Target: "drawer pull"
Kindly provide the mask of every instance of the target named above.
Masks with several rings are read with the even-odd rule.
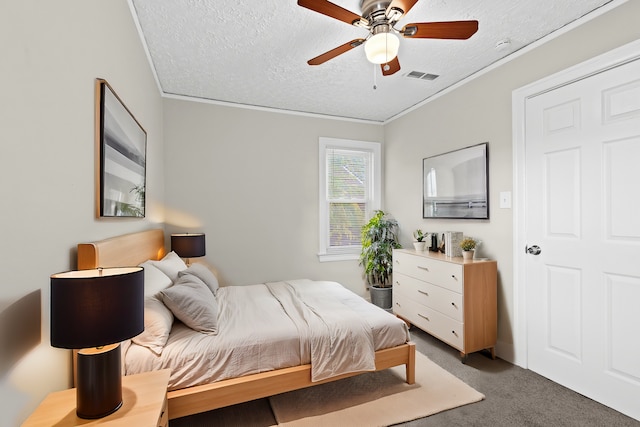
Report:
[[[452,306],[457,308],[456,304],[453,302],[451,304]]]
[[[452,334],[456,336],[457,338],[458,335],[455,330],[452,330]]]
[[[418,317],[419,316],[423,318],[428,321],[430,321],[430,320],[427,316],[421,315],[423,314],[418,313]]]
[[[418,290],[418,292],[426,296],[429,296],[428,292],[420,290]]]
[[[428,272],[429,271],[428,267],[418,266],[416,267],[419,269],[424,270]]]
[[[395,302],[396,306],[401,307],[401,304],[397,302],[396,303]]]

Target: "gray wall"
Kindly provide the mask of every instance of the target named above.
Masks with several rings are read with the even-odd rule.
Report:
[[[403,228],[400,242],[410,246],[411,231],[419,227],[429,231],[455,230],[480,239],[479,255],[498,260],[499,276],[499,355],[510,359],[513,349],[513,312],[515,303],[513,299],[513,226],[512,209],[499,209],[499,192],[513,190],[512,151],[512,91],[520,87],[627,43],[640,38],[640,1],[629,1],[620,7],[542,45],[476,78],[420,108],[393,121],[385,126],[385,208],[396,217]],[[422,219],[422,158],[482,142],[489,142],[490,184],[490,221],[472,221]]]
[[[512,343],[512,211],[498,209],[498,192],[512,189],[511,90],[640,37],[640,2],[635,0],[483,76],[384,126],[228,107],[160,98],[126,0],[64,0],[53,2],[24,0],[3,2],[0,8],[0,38],[4,57],[0,85],[0,197],[2,201],[0,269],[0,425],[19,425],[48,392],[70,386],[70,353],[49,347],[49,275],[75,267],[75,244],[157,226],[166,220],[168,231],[197,230],[207,232],[208,250],[206,261],[218,269],[224,284],[241,284],[300,277],[341,281],[358,293],[366,294],[357,261],[318,263],[318,171],[317,144],[320,136],[385,142],[385,208],[400,221],[403,245],[410,245],[410,232],[418,226],[428,230],[456,229],[483,239],[482,254],[498,259],[500,271],[500,340],[506,347]],[[143,220],[99,220],[94,218],[94,78],[105,77],[148,132],[147,217]],[[428,155],[489,140],[492,214],[489,222],[426,221],[421,219],[421,159]],[[24,320],[37,315],[40,328],[29,328]]]
[[[216,269],[223,285],[241,285],[286,279],[305,278],[340,281],[358,294],[365,295],[366,291],[357,260],[319,263],[317,255],[319,246],[318,233],[318,140],[320,136],[382,142],[383,129],[381,125],[237,108],[173,99],[164,99],[165,127],[165,179],[167,207],[167,231],[202,231],[206,233],[207,251],[205,261]]]
[[[320,136],[377,141],[384,141],[384,209],[399,220],[402,246],[411,247],[411,232],[419,227],[428,231],[459,230],[482,241],[478,255],[499,260],[499,354],[510,360],[513,350],[513,226],[512,209],[499,209],[499,192],[513,191],[511,93],[515,89],[634,40],[640,36],[637,18],[640,14],[640,1],[629,1],[621,6],[526,52],[515,56],[513,60],[490,70],[381,127],[374,125],[252,110],[172,99],[164,100],[167,221],[169,231],[203,231],[207,232],[208,254],[204,260],[218,269],[223,284],[233,285],[300,277],[340,281],[359,294],[367,296],[357,261],[319,264],[316,255],[318,247],[317,144]],[[491,219],[487,221],[422,220],[422,158],[482,142],[489,142]]]
[[[0,34],[2,57],[0,68],[0,244],[0,402],[0,426],[18,426],[49,392],[70,387],[70,351],[51,348],[49,342],[49,278],[51,274],[75,268],[75,247],[77,243],[149,228],[163,221],[163,180],[162,103],[126,0],[73,0],[49,1],[21,0],[0,2]],[[94,214],[94,81],[98,76],[107,80],[148,132],[147,218],[130,220],[96,220]]]

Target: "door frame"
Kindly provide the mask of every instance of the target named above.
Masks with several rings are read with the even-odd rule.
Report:
[[[513,363],[524,368],[528,368],[528,347],[526,298],[527,288],[525,273],[526,252],[525,247],[527,243],[525,226],[527,206],[525,196],[526,183],[525,156],[525,131],[526,103],[528,99],[630,62],[640,59],[640,39],[591,59],[512,91],[513,177],[513,250],[513,296],[514,317],[512,325],[514,333],[513,354]]]

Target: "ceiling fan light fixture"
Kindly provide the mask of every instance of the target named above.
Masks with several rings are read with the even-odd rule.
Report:
[[[384,64],[390,62],[397,56],[400,42],[398,37],[394,34],[389,32],[379,32],[367,40],[365,44],[365,53],[368,60],[375,64]]]

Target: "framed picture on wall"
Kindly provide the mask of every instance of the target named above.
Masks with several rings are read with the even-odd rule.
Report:
[[[485,219],[489,219],[489,190],[488,157],[488,142],[437,155],[423,159],[423,218]]]
[[[96,79],[96,146],[97,198],[96,209],[98,217],[145,217],[146,168],[146,132],[105,79]]]

